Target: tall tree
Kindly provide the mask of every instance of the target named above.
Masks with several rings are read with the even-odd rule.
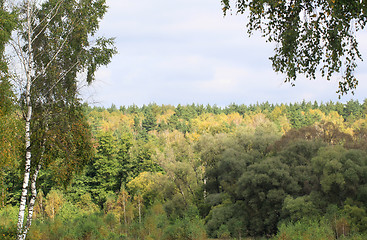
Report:
[[[286,74],[285,82],[291,82],[292,86],[298,74],[305,74],[307,78],[315,79],[317,71],[321,69],[321,74],[329,80],[334,73],[341,73],[343,78],[339,82],[339,88],[337,92],[341,95],[354,91],[358,85],[358,81],[354,75],[354,71],[357,66],[357,60],[362,59],[358,47],[358,43],[356,37],[356,32],[364,28],[367,20],[367,5],[365,1],[355,0],[338,0],[336,1],[324,0],[235,0],[235,9],[238,14],[243,14],[248,11],[247,15],[249,20],[247,24],[249,35],[258,30],[270,42],[276,42],[275,55],[270,58],[272,62],[274,70]],[[230,0],[221,0],[223,7],[224,15],[233,8]]]
[[[82,114],[78,92],[78,85],[77,76],[81,73],[86,73],[86,81],[90,84],[94,79],[94,74],[99,66],[108,64],[112,56],[116,51],[113,45],[113,39],[99,38],[94,37],[100,22],[107,9],[105,0],[77,0],[73,1],[57,0],[38,1],[28,0],[21,0],[16,4],[19,15],[19,27],[12,42],[13,49],[18,56],[23,69],[20,84],[22,105],[25,122],[25,168],[18,220],[18,239],[25,239],[32,220],[33,208],[37,193],[36,188],[37,177],[42,165],[48,166],[55,160],[65,159],[67,168],[63,171],[66,175],[74,171],[73,166],[80,166],[89,156],[90,143],[88,135],[80,131],[82,129],[88,132],[88,128]],[[28,206],[27,222],[24,226],[24,220],[30,176],[31,176],[31,196]]]
[[[14,13],[10,13],[4,6],[4,0],[0,0],[0,17],[1,15],[0,22],[0,76],[1,78],[5,77],[3,75],[7,73],[8,68],[7,63],[4,58],[4,52],[6,43],[10,40],[12,30],[15,28],[16,22],[16,17]]]
[[[12,87],[9,81],[8,64],[5,54],[5,47],[10,39],[12,30],[16,27],[16,16],[14,13],[10,13],[4,6],[4,1],[0,0],[0,73],[0,207],[4,206],[6,201],[6,194],[4,180],[5,177],[4,172],[8,169],[16,166],[14,159],[18,157],[18,148],[21,141],[18,135],[18,120],[14,113],[15,103],[14,94],[11,87]]]

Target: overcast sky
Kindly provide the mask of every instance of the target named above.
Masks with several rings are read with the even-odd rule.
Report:
[[[112,103],[118,106],[135,104],[139,106],[151,103],[176,105],[181,104],[214,104],[225,106],[231,103],[244,104],[252,104],[259,102],[284,103],[305,101],[337,101],[337,77],[331,82],[324,79],[310,80],[298,78],[295,88],[283,82],[284,76],[273,72],[269,57],[273,55],[274,44],[265,42],[259,35],[248,37],[245,26],[247,20],[244,16],[228,15],[224,18],[221,9],[220,0],[112,0],[107,0],[108,12],[101,23],[99,35],[116,38],[116,46],[119,52],[108,67],[100,69],[96,75],[97,81],[90,87],[83,90],[84,97],[88,103],[98,106],[110,107]],[[349,94],[339,101],[345,102],[352,98],[362,102],[367,96],[367,65],[366,61],[359,63],[357,75],[360,81],[354,96]],[[363,56],[367,60],[367,35],[366,30],[359,38],[360,46]]]

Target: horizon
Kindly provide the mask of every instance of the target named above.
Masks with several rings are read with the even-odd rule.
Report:
[[[338,101],[334,101],[330,100],[326,102],[318,102],[317,100],[313,101],[307,101],[303,100],[299,102],[283,103],[271,103],[267,101],[265,102],[260,102],[248,104],[243,104],[231,103],[227,105],[221,106],[220,106],[216,104],[200,104],[196,103],[180,104],[180,103],[176,105],[170,104],[158,104],[153,102],[151,103],[140,105],[133,104],[129,105],[117,105],[113,103],[109,106],[104,106],[92,105],[85,102],[83,103],[86,104],[92,108],[98,108],[109,109],[114,107],[118,110],[122,107],[128,108],[131,107],[137,107],[139,108],[148,107],[152,105],[155,105],[159,107],[172,107],[177,108],[178,106],[179,105],[183,107],[192,106],[192,105],[196,106],[200,106],[207,107],[208,105],[211,107],[217,107],[223,110],[234,105],[238,106],[253,107],[262,106],[260,105],[268,104],[274,107],[284,105],[290,105],[290,104],[294,105],[309,104],[314,105],[316,101],[318,106],[322,105],[333,104],[337,104],[339,103],[345,105],[350,101],[354,101],[360,103],[358,104],[362,105],[366,102],[367,104],[367,97],[362,101],[351,99],[345,102]]]

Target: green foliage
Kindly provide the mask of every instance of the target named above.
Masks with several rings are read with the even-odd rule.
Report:
[[[277,240],[296,240],[317,239],[335,239],[334,233],[330,225],[323,221],[315,220],[303,219],[294,223],[284,224],[280,226],[278,234],[272,239]]]
[[[352,229],[353,230],[357,232],[362,232],[366,233],[367,231],[367,215],[366,210],[363,206],[363,205],[359,203],[354,203],[349,197],[345,203],[343,210],[344,213],[350,222]]]
[[[58,174],[59,181],[65,184],[70,181],[72,174],[79,171],[91,157],[92,151],[90,131],[82,112],[77,85],[77,73],[87,71],[87,80],[90,84],[99,65],[107,65],[115,51],[112,40],[97,39],[95,46],[91,45],[90,37],[96,33],[99,22],[105,13],[107,8],[104,1],[84,1],[80,4],[74,1],[62,2],[51,0],[42,2],[36,12],[34,23],[32,47],[34,79],[32,83],[31,94],[33,111],[32,122],[32,155],[36,164],[43,156],[43,152],[47,153],[42,160],[45,166],[52,164],[50,168],[59,169],[53,173]],[[51,15],[53,17],[47,21],[42,21]],[[55,159],[62,159],[58,162],[50,162]]]
[[[207,239],[206,236],[204,225],[203,221],[199,219],[196,214],[196,216],[186,216],[182,219],[177,219],[171,224],[166,227],[164,234],[164,238],[162,239],[173,240],[184,240],[188,239],[197,240],[202,240]]]
[[[68,108],[55,108],[54,111],[55,115],[50,123],[47,119],[45,123],[43,120],[37,121],[37,117],[43,118],[42,113],[40,115],[36,112],[34,115],[33,130],[32,139],[35,147],[32,149],[35,163],[41,162],[44,166],[48,168],[49,175],[52,176],[50,180],[57,184],[66,186],[71,180],[74,174],[80,172],[93,155],[92,137],[89,126],[84,115],[83,114],[80,105],[79,105]]]
[[[18,212],[18,208],[15,206],[8,205],[0,209],[0,238],[6,240],[15,239],[17,231],[16,226],[16,221]]]
[[[288,196],[284,199],[283,208],[282,210],[283,214],[289,214],[289,221],[294,222],[301,220],[303,219],[301,218],[310,218],[320,216],[321,213],[319,209],[313,203],[310,195],[305,195],[307,196],[302,196],[294,198],[290,196]]]
[[[46,203],[45,212],[47,215],[51,220],[55,219],[56,216],[62,207],[65,201],[63,195],[61,191],[57,190],[52,190],[47,194]]]
[[[276,106],[264,103],[247,107],[233,104],[223,109],[216,107],[205,107],[198,105],[180,106],[177,112],[174,106],[160,106],[152,104],[140,108],[136,106],[125,108],[112,107],[107,110],[83,105],[76,112],[83,113],[91,126],[90,137],[94,138],[90,143],[95,154],[83,169],[76,166],[70,168],[62,165],[65,157],[59,153],[53,152],[57,158],[49,161],[48,169],[40,174],[40,190],[35,207],[35,224],[30,233],[30,239],[184,239],[229,238],[264,237],[277,236],[273,239],[320,239],[325,238],[363,239],[365,230],[367,189],[367,164],[364,134],[364,115],[359,115],[349,122],[338,111],[344,112],[344,105],[335,103],[317,104],[303,102],[290,105]],[[16,171],[6,171],[7,200],[15,199],[16,186],[11,184],[16,175]],[[78,174],[63,188],[58,187],[63,172],[73,170]],[[293,110],[303,117],[298,123],[303,127],[297,128],[286,123],[290,118]],[[156,119],[143,127],[143,121],[151,114]],[[192,123],[189,131],[182,131],[180,123]],[[54,142],[54,146],[61,148],[63,143]],[[165,128],[158,127],[161,122],[167,123]],[[169,120],[176,119],[178,124],[171,124]],[[59,125],[66,130],[69,123]],[[155,125],[154,129],[147,131],[146,127]],[[6,234],[11,234],[11,228],[6,228]],[[4,226],[10,226],[5,219]],[[363,106],[354,102],[353,106]],[[73,161],[65,162],[72,165]]]
[[[360,1],[331,1],[327,0],[315,1],[302,0],[298,1],[248,0],[237,0],[232,3],[229,0],[221,0],[224,14],[231,10],[231,4],[235,4],[235,11],[239,14],[247,13],[248,20],[247,27],[250,35],[255,31],[259,31],[266,40],[270,42],[276,42],[275,55],[271,58],[274,70],[286,74],[285,81],[293,84],[298,74],[305,74],[306,77],[315,79],[318,71],[329,80],[333,74],[342,72],[343,80],[339,81],[339,88],[338,92],[342,95],[354,90],[358,84],[358,80],[354,76],[354,71],[357,65],[357,60],[361,58],[355,33],[365,27],[366,23],[366,10],[365,3]]]
[[[312,164],[316,175],[319,179],[322,191],[331,203],[341,204],[348,197],[356,198],[359,187],[365,183],[366,169],[367,158],[366,160],[365,152],[357,150],[347,150],[339,146],[329,147],[320,149],[318,156],[312,159]]]
[[[10,39],[11,38],[11,34],[14,29],[16,26],[17,18],[16,20],[16,15],[15,13],[11,13],[6,9],[4,8],[4,4],[5,0],[0,0],[0,17],[1,15],[0,22],[0,75],[1,81],[4,76],[4,72],[6,74],[8,69],[7,62],[4,57],[5,46]]]
[[[153,114],[151,110],[147,110],[144,115],[146,116],[142,122],[142,128],[147,132],[154,130],[157,124],[157,120]]]
[[[62,221],[61,219],[57,218],[53,221],[35,222],[34,228],[30,231],[29,236],[30,239],[95,239],[105,239],[110,234],[106,228],[107,225],[104,222],[102,215],[98,213],[94,213],[89,215],[80,215],[71,219],[68,221]]]
[[[93,160],[93,165],[91,170],[90,168],[90,172],[93,172],[94,176],[91,180],[91,184],[93,187],[93,193],[94,197],[100,205],[105,201],[107,196],[109,192],[113,192],[118,191],[120,187],[118,182],[120,163],[118,157],[118,143],[117,139],[113,136],[111,132],[106,132],[97,137],[99,144],[97,148],[97,152]]]
[[[8,79],[4,77],[0,77],[0,116],[2,117],[8,115],[10,115],[14,110],[15,106],[14,95],[12,91],[12,87]]]
[[[0,196],[0,207],[4,206],[8,203],[12,202],[12,196],[14,192],[10,194],[6,194],[6,189],[13,189],[18,187],[14,185],[14,181],[18,180],[18,167],[20,163],[21,155],[21,149],[23,145],[23,138],[21,133],[22,127],[23,129],[22,123],[16,113],[17,109],[16,108],[14,96],[12,89],[12,87],[7,78],[0,76],[0,190],[2,193]]]

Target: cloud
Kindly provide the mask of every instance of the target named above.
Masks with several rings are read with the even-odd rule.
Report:
[[[306,100],[320,100],[324,101],[333,100],[338,100],[337,89],[337,78],[331,82],[321,79],[310,81],[301,76],[296,82],[296,87],[292,87],[287,83],[283,83],[284,76],[274,73],[269,58],[273,53],[273,44],[266,43],[257,33],[249,39],[245,30],[246,18],[242,15],[230,15],[223,17],[219,0],[177,0],[173,1],[161,0],[152,1],[148,0],[133,1],[127,0],[107,0],[109,8],[105,18],[102,22],[99,34],[109,37],[116,37],[116,44],[119,54],[114,57],[108,68],[102,68],[97,74],[97,82],[93,85],[94,97],[101,105],[110,106],[112,102],[117,105],[129,105],[134,103],[140,105],[155,102],[159,104],[179,104],[194,103],[226,105],[232,102],[249,104],[263,101],[278,102],[290,102]],[[361,62],[357,73],[361,80],[355,96],[359,99],[367,95],[366,79],[367,69],[366,62]],[[363,56],[367,56],[367,46],[363,40],[367,38],[367,33],[363,33],[359,38]]]
[[[225,67],[217,66],[214,71],[213,78],[206,81],[201,82],[198,84],[202,91],[207,91],[212,93],[215,94],[219,92],[222,92],[226,93],[235,91],[238,89],[240,82],[245,80],[248,76],[247,72],[243,69],[229,66]]]

